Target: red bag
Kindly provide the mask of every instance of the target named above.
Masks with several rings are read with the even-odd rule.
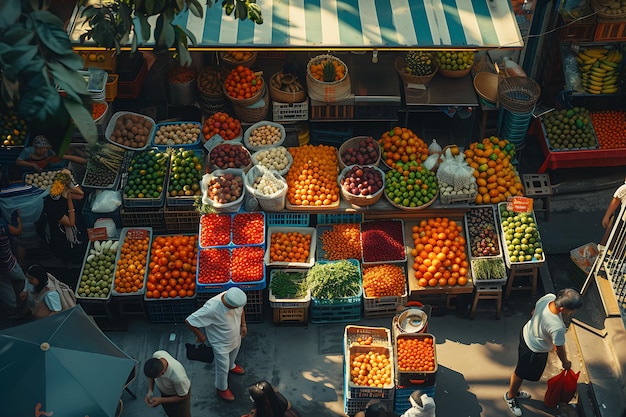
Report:
[[[544,404],[548,407],[552,408],[556,407],[559,402],[563,403],[567,403],[575,396],[577,389],[577,383],[580,372],[575,373],[571,370],[564,370],[559,374],[553,377],[548,380],[548,387],[544,397]]]

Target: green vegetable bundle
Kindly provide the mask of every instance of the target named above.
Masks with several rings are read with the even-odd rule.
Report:
[[[312,296],[318,299],[325,299],[329,300],[360,295],[361,289],[361,283],[360,270],[358,265],[347,260],[341,260],[324,263],[316,262],[307,274],[306,285],[310,290]]]
[[[473,269],[474,277],[475,281],[486,280],[493,280],[507,278],[504,262],[501,258],[479,258],[471,260]]]
[[[304,298],[307,293],[307,288],[305,284],[306,274],[303,272],[274,271],[272,275],[269,287],[273,296],[279,299],[291,299]]]

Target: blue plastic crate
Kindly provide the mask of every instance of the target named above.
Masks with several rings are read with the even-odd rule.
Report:
[[[203,283],[199,282],[199,276],[201,272],[200,264],[201,254],[203,250],[215,249],[220,250],[228,250],[230,255],[232,258],[232,251],[237,248],[241,248],[244,246],[236,246],[238,247],[224,248],[217,248],[199,249],[197,260],[196,277],[196,292],[208,292],[212,293],[224,291],[232,287],[238,287],[245,291],[262,290],[266,288],[266,268],[263,266],[263,275],[261,280],[252,282],[237,282],[232,280],[232,271],[229,270],[230,279],[228,281],[219,283]],[[264,246],[256,246],[261,248],[265,253]]]
[[[354,399],[346,397],[346,391],[344,388],[344,410],[347,415],[351,417],[355,415],[358,411],[364,411],[367,405],[373,398],[354,398]],[[394,406],[394,399],[379,399],[380,403],[388,410],[391,411]]]
[[[309,226],[310,220],[310,215],[307,213],[266,213],[266,220],[267,226]]]
[[[310,307],[311,313],[310,322],[316,324],[350,322],[359,321],[361,317],[362,301],[362,284],[359,293],[355,296],[329,300],[311,297],[311,303]],[[358,261],[350,258],[348,261],[356,266],[360,270]],[[338,262],[340,261],[317,261],[317,263],[325,263]]]
[[[422,394],[426,394],[430,397],[435,398],[435,385],[427,387],[408,387],[410,388],[400,387],[396,386],[395,390],[394,403],[393,410],[395,414],[401,415],[405,412],[412,407],[410,403],[409,398],[412,393],[419,390]]]
[[[332,213],[330,214],[317,214],[317,225],[326,224],[346,224],[353,223],[360,224],[363,220],[363,213]]]
[[[150,146],[156,147],[161,150],[164,150],[170,147],[177,149],[178,148],[194,148],[201,149],[202,125],[201,123],[192,121],[178,121],[174,122],[163,122],[157,124],[150,139]],[[190,124],[195,125],[199,128],[199,133],[197,139],[193,143],[185,144],[181,144],[161,145],[154,143],[157,133],[161,127],[175,125],[180,125],[182,124]]]
[[[158,299],[144,299],[149,321],[156,323],[183,323],[187,317],[197,309],[196,294],[192,297],[180,298],[168,300]]]
[[[238,247],[243,246],[233,241],[234,237],[233,235],[235,227],[235,222],[239,219],[244,218],[252,214],[257,215],[262,215],[264,224],[263,231],[263,241],[259,242],[245,244],[245,246],[261,246],[265,247],[265,243],[266,227],[267,223],[266,216],[265,212],[259,211],[255,212],[247,212],[227,213],[204,215],[201,217],[207,216],[230,216],[230,240],[228,244],[224,245],[213,245],[205,246],[200,244],[200,238],[198,242],[199,247],[204,249],[211,248],[234,247]],[[199,228],[199,236],[202,236],[202,218],[201,218]]]

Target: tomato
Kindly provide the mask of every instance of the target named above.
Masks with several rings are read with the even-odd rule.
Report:
[[[210,248],[208,249],[202,249],[199,254],[199,264],[200,270],[198,274],[198,282],[204,284],[212,284],[227,283],[230,279],[230,273],[231,266],[229,249],[221,248]]]
[[[225,246],[229,244],[231,240],[231,223],[232,219],[230,215],[208,214],[202,216],[200,220],[200,247],[221,246]]]
[[[233,243],[237,245],[246,245],[263,244],[265,237],[265,225],[263,213],[241,213],[239,214],[235,214],[233,220]]]
[[[248,247],[233,248],[232,253],[231,267],[232,269],[232,281],[237,282],[254,282],[262,280],[264,275],[264,249],[259,246],[246,246]]]

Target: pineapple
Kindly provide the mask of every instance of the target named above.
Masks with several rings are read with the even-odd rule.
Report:
[[[406,65],[406,73],[416,76],[426,76],[431,74],[435,71],[436,67],[436,61],[433,56],[432,53],[423,51],[409,51],[405,57]]]

